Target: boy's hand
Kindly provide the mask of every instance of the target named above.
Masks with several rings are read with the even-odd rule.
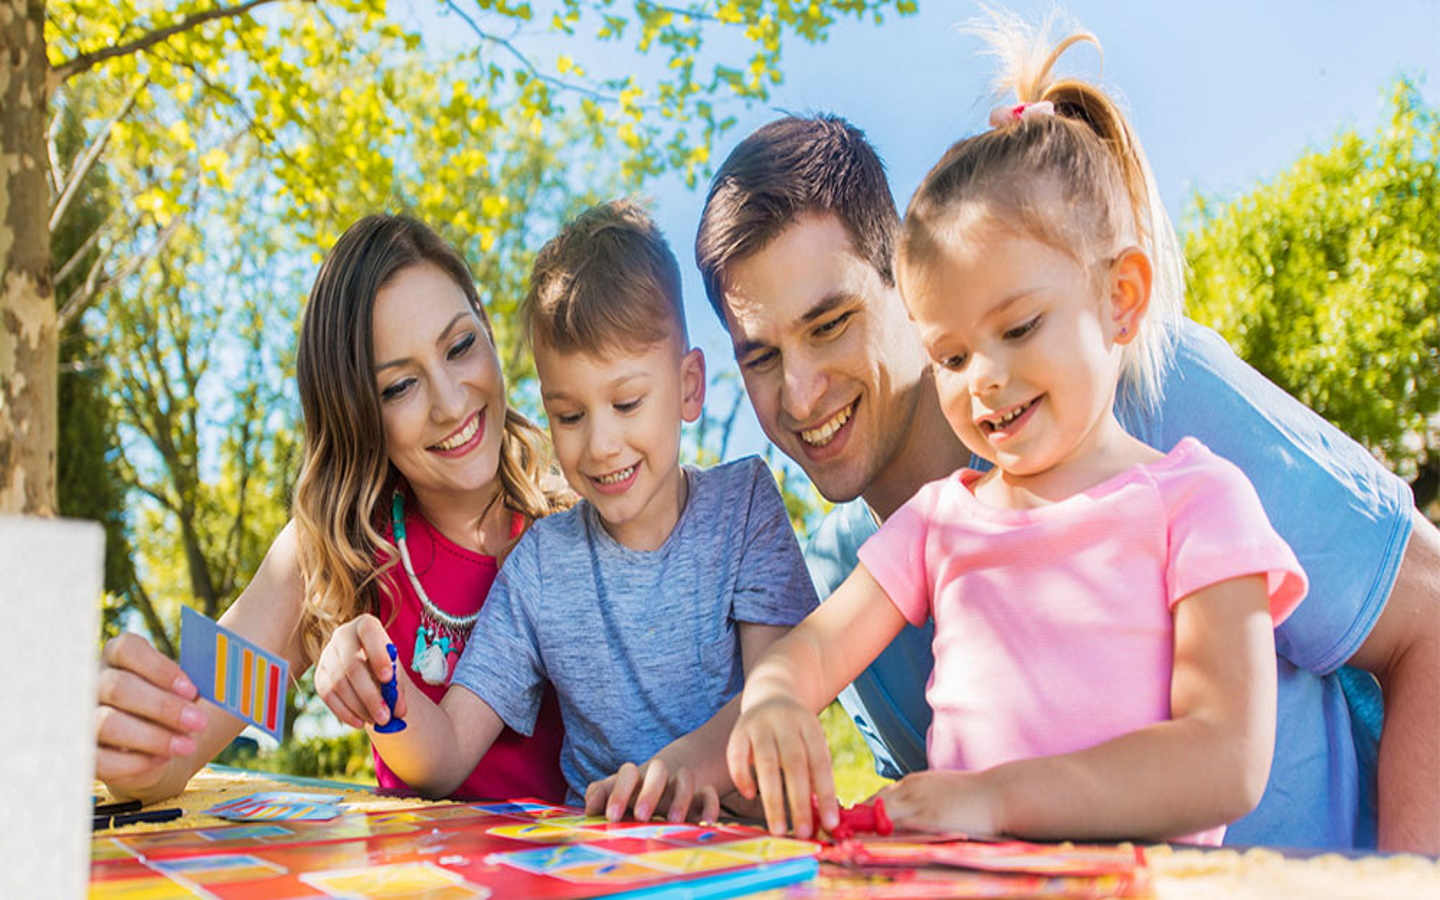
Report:
[[[656,756],[642,766],[626,762],[616,774],[590,784],[586,790],[585,809],[587,815],[603,814],[611,821],[621,821],[630,810],[637,821],[648,821],[656,811],[663,808],[668,822],[700,821],[714,822],[719,814],[718,793],[713,785],[696,783],[695,772],[683,766],[671,774],[664,760]]]
[[[880,790],[876,796],[884,801],[885,809],[895,827],[925,831],[958,832],[979,837],[998,836],[996,791],[984,772],[942,771],[931,770],[909,774],[899,781]]]
[[[316,665],[314,682],[317,693],[339,720],[352,727],[361,728],[368,724],[382,725],[391,720],[390,710],[381,693],[381,685],[392,678],[392,669],[398,669],[398,695],[393,715],[402,718],[406,715],[407,677],[400,666],[392,666],[387,649],[390,638],[380,622],[374,615],[364,614],[338,627],[323,650]]]
[[[811,813],[812,793],[820,812],[821,821],[826,829],[832,829],[840,822],[828,747],[817,717],[793,700],[778,697],[762,701],[743,712],[730,736],[727,748],[727,764],[737,790],[745,799],[753,799],[758,789],[771,834],[785,835],[788,803],[789,821],[797,838],[808,839],[815,831]]]

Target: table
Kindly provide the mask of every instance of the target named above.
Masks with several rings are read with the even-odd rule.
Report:
[[[1144,848],[1150,876],[1146,895],[1163,900],[1244,900],[1283,897],[1355,899],[1440,898],[1440,861],[1416,856],[1288,855],[1260,848],[1247,851],[1182,849],[1162,846]],[[435,816],[458,814],[467,806],[380,795],[365,786],[269,775],[213,766],[199,772],[182,796],[150,807],[180,807],[184,817],[170,823],[129,825],[103,832],[95,845],[96,867],[122,844],[164,841],[154,833],[235,825],[204,813],[219,803],[266,791],[299,791],[330,794],[346,803],[347,810],[376,814],[375,819],[408,818],[411,811],[426,811]],[[928,869],[919,880],[893,882],[827,864],[821,866],[818,878],[746,895],[766,900],[805,900],[809,898],[944,897],[968,896],[963,872]],[[180,885],[152,877],[141,892],[138,882],[92,881],[91,897],[161,898],[199,896]],[[369,859],[384,858],[389,841],[402,840],[372,833],[362,841]],[[450,899],[486,896],[459,883],[427,896]],[[732,893],[709,894],[680,883],[655,896],[736,896]],[[770,846],[793,857],[806,855],[786,841]],[[227,896],[222,889],[214,889],[214,896]],[[743,891],[743,882],[731,887]]]

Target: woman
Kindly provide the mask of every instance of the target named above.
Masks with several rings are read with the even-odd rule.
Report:
[[[385,624],[400,658],[438,702],[502,558],[530,521],[568,505],[561,483],[553,477],[544,435],[508,405],[491,327],[464,260],[427,227],[407,217],[373,216],[356,223],[341,237],[322,266],[305,311],[297,359],[297,377],[305,423],[305,454],[291,521],[275,540],[251,582],[221,619],[223,625],[287,658],[294,674],[309,670],[337,625],[370,611]],[[127,633],[108,642],[102,653],[97,724],[97,776],[116,794],[151,801],[179,793],[191,776],[237,735],[244,724],[203,700],[178,666],[139,636]],[[500,798],[528,795],[563,801],[565,785],[557,764],[561,735],[557,706],[549,695],[532,738],[508,732],[456,792],[456,796]],[[348,689],[345,671],[316,671],[317,685],[334,687],[336,716],[354,726],[359,720],[346,704],[365,702]],[[376,757],[377,777],[382,787],[404,787]]]

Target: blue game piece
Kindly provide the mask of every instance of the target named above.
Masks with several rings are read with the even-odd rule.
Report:
[[[382,696],[390,711],[391,717],[384,725],[376,725],[374,730],[381,733],[393,733],[406,729],[406,724],[403,719],[394,716],[394,708],[398,698],[398,674],[397,651],[393,643],[387,645],[387,649],[392,665],[392,676],[389,681],[381,685]]]

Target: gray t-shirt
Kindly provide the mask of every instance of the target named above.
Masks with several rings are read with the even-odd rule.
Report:
[[[452,679],[486,701],[513,730],[531,734],[546,680],[556,687],[566,733],[560,760],[573,803],[581,802],[588,783],[614,773],[623,762],[643,763],[667,744],[704,724],[743,686],[743,669],[737,622],[793,626],[818,604],[775,481],[762,461],[752,456],[706,470],[685,466],[691,490],[685,507],[669,539],[656,551],[636,551],[619,544],[605,530],[588,502],[536,522],[511,553],[492,587]]]

